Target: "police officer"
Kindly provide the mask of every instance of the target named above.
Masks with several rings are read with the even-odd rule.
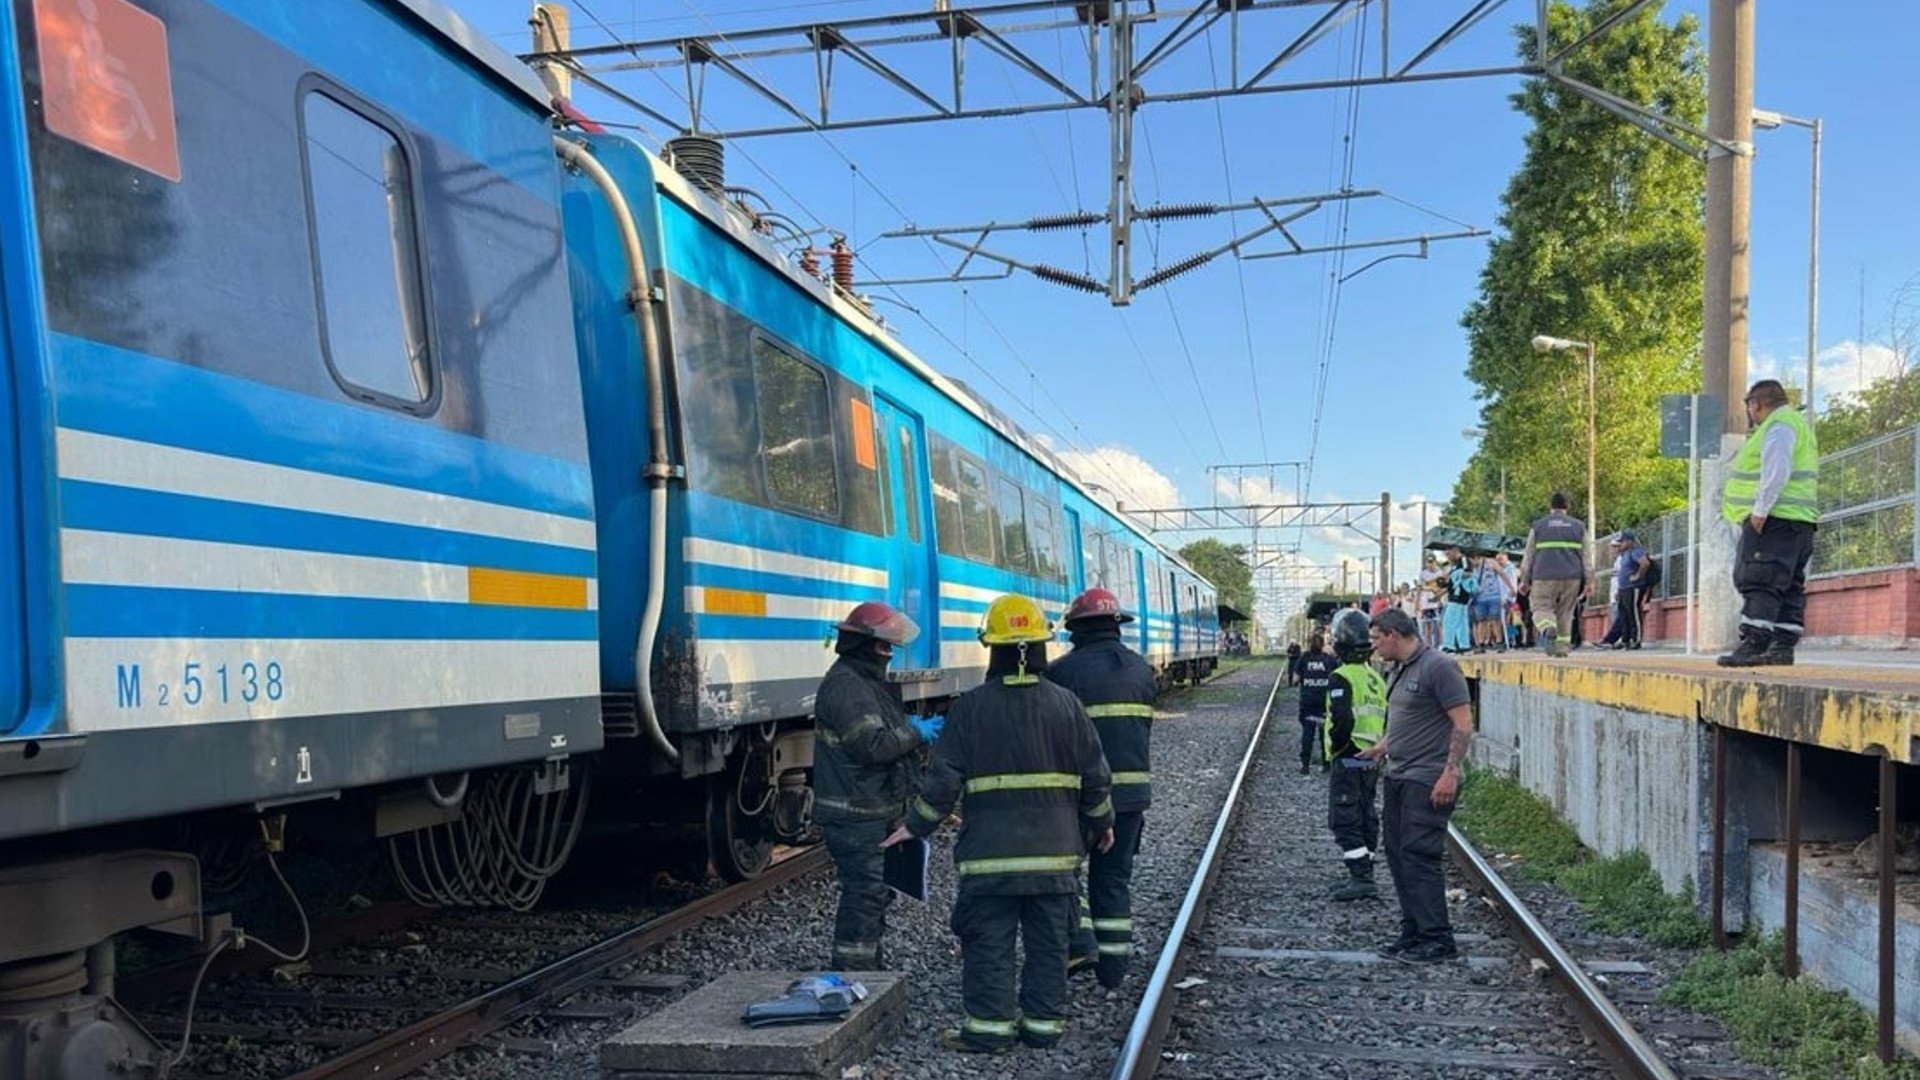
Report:
[[[1143,832],[1144,814],[1151,802],[1150,741],[1156,685],[1153,669],[1122,641],[1121,626],[1134,621],[1111,591],[1098,587],[1086,590],[1072,602],[1064,618],[1073,648],[1070,654],[1050,666],[1046,678],[1076,694],[1095,724],[1111,775],[1115,841],[1110,851],[1091,854],[1088,873],[1088,896],[1092,933],[1074,942],[1076,955],[1095,954],[1095,971],[1102,986],[1116,989],[1124,979],[1132,952],[1130,877]]]
[[[1325,735],[1323,727],[1327,714],[1327,696],[1332,673],[1336,667],[1335,658],[1327,653],[1323,636],[1317,632],[1311,635],[1307,651],[1301,654],[1294,668],[1294,680],[1300,688],[1299,706],[1301,775],[1309,775],[1314,757],[1322,751]],[[1331,768],[1332,757],[1321,755],[1326,767]]]
[[[1066,1029],[1069,936],[1077,891],[1076,872],[1088,848],[1112,849],[1113,811],[1108,768],[1093,723],[1073,693],[1042,679],[1051,629],[1036,602],[1024,596],[1003,595],[990,604],[979,639],[991,649],[986,682],[956,699],[904,825],[887,837],[887,844],[932,834],[963,793],[966,805],[954,855],[959,887],[951,925],[962,947],[964,1024],[943,1033],[943,1043],[959,1051],[992,1053],[1010,1049],[1016,1040],[1042,1047],[1056,1044]],[[1015,938],[1022,939],[1025,962],[1015,993]]]
[[[813,820],[821,825],[841,889],[831,954],[833,970],[879,970],[883,965],[881,942],[891,892],[883,882],[882,840],[900,819],[918,777],[916,750],[938,737],[940,720],[905,716],[899,687],[886,681],[886,671],[896,646],[906,645],[918,636],[918,627],[908,616],[881,602],[866,602],[855,607],[837,627],[837,660],[821,682],[816,699]]]
[[[1743,601],[1739,644],[1733,652],[1717,658],[1720,666],[1741,667],[1794,664],[1795,648],[1804,632],[1805,582],[1818,520],[1817,491],[1819,452],[1814,433],[1805,415],[1788,405],[1786,392],[1778,381],[1763,380],[1754,384],[1745,399],[1752,431],[1733,461],[1723,496],[1723,516],[1740,530],[1733,581]]]
[[[1344,611],[1333,620],[1332,633],[1340,665],[1330,674],[1327,695],[1330,720],[1325,735],[1325,749],[1330,765],[1328,823],[1345,862],[1349,878],[1335,887],[1332,898],[1343,902],[1377,897],[1372,853],[1378,846],[1380,827],[1377,805],[1377,766],[1373,758],[1359,756],[1382,739],[1386,728],[1387,687],[1383,678],[1368,662],[1372,652],[1369,619],[1358,611]]]

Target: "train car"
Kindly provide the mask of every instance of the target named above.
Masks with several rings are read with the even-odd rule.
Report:
[[[603,555],[601,665],[610,737],[605,774],[633,787],[664,777],[703,778],[713,865],[729,878],[756,873],[774,840],[797,838],[806,827],[812,696],[831,657],[832,623],[864,599],[895,603],[924,627],[922,638],[898,652],[893,673],[910,705],[931,711],[981,678],[987,658],[975,635],[987,603],[1005,591],[1029,593],[1056,619],[1075,590],[1104,583],[1140,614],[1138,645],[1170,679],[1202,676],[1218,654],[1213,618],[1195,606],[1212,587],[1087,493],[1054,455],[958,382],[939,375],[893,338],[855,296],[791,260],[743,201],[730,198],[714,147],[681,139],[678,169],[620,137],[582,136],[565,208]]]
[[[527,71],[429,0],[18,0],[0,21],[0,451],[0,896],[0,1062],[34,1076],[150,1075],[160,1052],[118,1013],[74,991],[103,983],[100,941],[135,926],[202,935],[203,881],[227,869],[196,857],[202,837],[280,840],[286,815],[337,807],[362,830],[410,835],[473,810],[553,798],[553,830],[564,830],[580,802],[570,759],[600,747],[596,518],[560,218],[561,182],[544,88]],[[563,832],[534,840],[510,880],[470,881],[477,901],[528,903]],[[63,1019],[28,1040],[23,1025],[40,1008]]]
[[[1210,589],[1174,556],[1090,496],[1054,455],[969,391],[918,361],[847,291],[799,267],[710,171],[686,177],[628,141],[556,130],[551,90],[433,0],[17,0],[0,26],[0,462],[0,914],[0,1060],[28,1075],[158,1075],[162,1051],[104,999],[114,933],[151,927],[231,945],[232,933],[204,919],[211,891],[302,830],[343,843],[383,841],[402,887],[422,902],[530,906],[578,836],[590,775],[599,802],[637,819],[680,800],[704,813],[714,867],[734,878],[758,872],[772,842],[808,828],[811,706],[835,620],[860,599],[888,599],[927,630],[896,662],[905,698],[928,711],[980,680],[987,658],[974,633],[988,601],[1006,590],[1033,594],[1056,618],[1076,589],[1106,583],[1139,615],[1137,643],[1170,681],[1211,667]],[[27,1039],[27,1022],[59,1012],[60,1037]]]

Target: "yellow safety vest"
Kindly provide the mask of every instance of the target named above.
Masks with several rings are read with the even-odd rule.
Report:
[[[1350,740],[1354,745],[1363,749],[1378,743],[1385,733],[1387,721],[1387,687],[1384,679],[1374,668],[1366,664],[1346,663],[1336,669],[1335,674],[1343,675],[1353,689],[1354,699],[1351,703],[1354,719]],[[1329,721],[1322,729],[1323,749],[1329,760],[1333,756],[1332,725]]]
[[[1770,516],[1786,520],[1813,522],[1818,521],[1817,488],[1819,454],[1813,431],[1802,413],[1787,406],[1781,406],[1773,411],[1749,436],[1734,459],[1723,495],[1723,514],[1730,523],[1743,523],[1751,515],[1761,476],[1763,442],[1768,432],[1779,423],[1795,429],[1796,437],[1789,479],[1770,511]]]

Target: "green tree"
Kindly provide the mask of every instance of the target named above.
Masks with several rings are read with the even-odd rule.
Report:
[[[1208,579],[1215,587],[1219,601],[1249,615],[1253,610],[1255,596],[1252,581],[1252,571],[1247,561],[1246,545],[1229,545],[1217,539],[1207,538],[1189,543],[1178,552],[1201,576]]]
[[[1457,480],[1443,523],[1476,528],[1494,527],[1500,464],[1509,475],[1510,528],[1543,510],[1552,491],[1566,490],[1584,517],[1587,467],[1585,364],[1580,353],[1534,354],[1529,341],[1543,333],[1597,344],[1597,481],[1601,529],[1636,524],[1684,501],[1684,464],[1658,458],[1659,396],[1697,389],[1702,309],[1704,171],[1699,164],[1548,79],[1533,79],[1510,100],[1531,122],[1523,162],[1503,196],[1501,232],[1491,244],[1478,298],[1461,319],[1470,339],[1466,375],[1475,385],[1486,437]],[[1565,59],[1565,74],[1698,126],[1704,118],[1704,62],[1693,17],[1666,22],[1657,3],[1643,8]],[[1571,43],[1631,0],[1592,0],[1579,7],[1557,1],[1549,7],[1550,51]],[[1520,55],[1534,60],[1537,42],[1530,25],[1518,33]]]

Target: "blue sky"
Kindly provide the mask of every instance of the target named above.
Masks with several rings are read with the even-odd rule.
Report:
[[[1319,499],[1444,498],[1472,446],[1459,432],[1477,422],[1458,319],[1475,294],[1484,241],[1436,243],[1429,259],[1386,261],[1344,285],[1331,351],[1325,350],[1327,260],[1317,257],[1214,263],[1139,297],[1129,310],[1022,275],[979,284],[900,287],[919,315],[887,302],[879,308],[910,346],[1055,441],[1096,482],[1131,485],[1144,501],[1210,502],[1208,463],[1305,459],[1310,449],[1316,374],[1324,354],[1331,366],[1311,491]],[[1755,99],[1759,107],[1825,119],[1820,378],[1843,391],[1884,361],[1884,350],[1859,349],[1864,271],[1866,342],[1886,341],[1890,293],[1920,270],[1920,204],[1910,194],[1920,160],[1920,105],[1896,91],[1920,34],[1920,5],[1903,0],[1760,5]],[[914,277],[940,272],[928,246],[876,237],[903,224],[963,224],[1106,206],[1107,127],[1103,114],[1086,112],[747,140],[734,148],[729,179],[756,187],[802,222],[844,229],[862,250],[863,275]],[[1492,228],[1501,191],[1520,159],[1525,125],[1507,104],[1512,78],[1366,89],[1359,100],[1353,186],[1380,189],[1441,216],[1380,199],[1352,213],[1352,239],[1457,229],[1447,218]],[[1136,134],[1136,203],[1227,200],[1224,141],[1234,196],[1291,196],[1337,188],[1344,93],[1312,92],[1143,108]],[[1803,130],[1756,133],[1752,343],[1756,369],[1804,368],[1808,142]],[[775,3],[764,0],[590,0],[585,6],[620,33],[639,40],[926,8],[913,0]],[[1511,25],[1532,8],[1514,0],[1433,62],[1451,68],[1512,63]],[[1104,277],[1105,233],[1009,238],[1011,253]],[[526,4],[518,0],[452,0],[474,26],[514,52],[526,48]],[[1152,268],[1156,240],[1170,260],[1229,238],[1225,218],[1139,235],[1135,275]],[[1462,0],[1393,7],[1396,56],[1471,6]],[[1208,49],[1195,46],[1148,80],[1150,91],[1212,84]],[[1332,37],[1297,60],[1299,77],[1328,77],[1351,61],[1353,39]],[[1321,563],[1371,552],[1352,530],[1303,536],[1305,560]],[[723,125],[771,115],[714,85],[708,107]],[[1015,78],[980,60],[969,72],[981,99],[1012,96]],[[628,75],[621,86],[661,107],[675,103],[665,83]],[[1318,10],[1262,16],[1267,35],[1296,33]],[[575,45],[606,40],[576,2]],[[1678,0],[1666,13],[1705,16],[1705,0]],[[1298,227],[1305,243],[1326,237],[1328,217]],[[1224,71],[1227,41],[1218,37],[1211,58]]]

